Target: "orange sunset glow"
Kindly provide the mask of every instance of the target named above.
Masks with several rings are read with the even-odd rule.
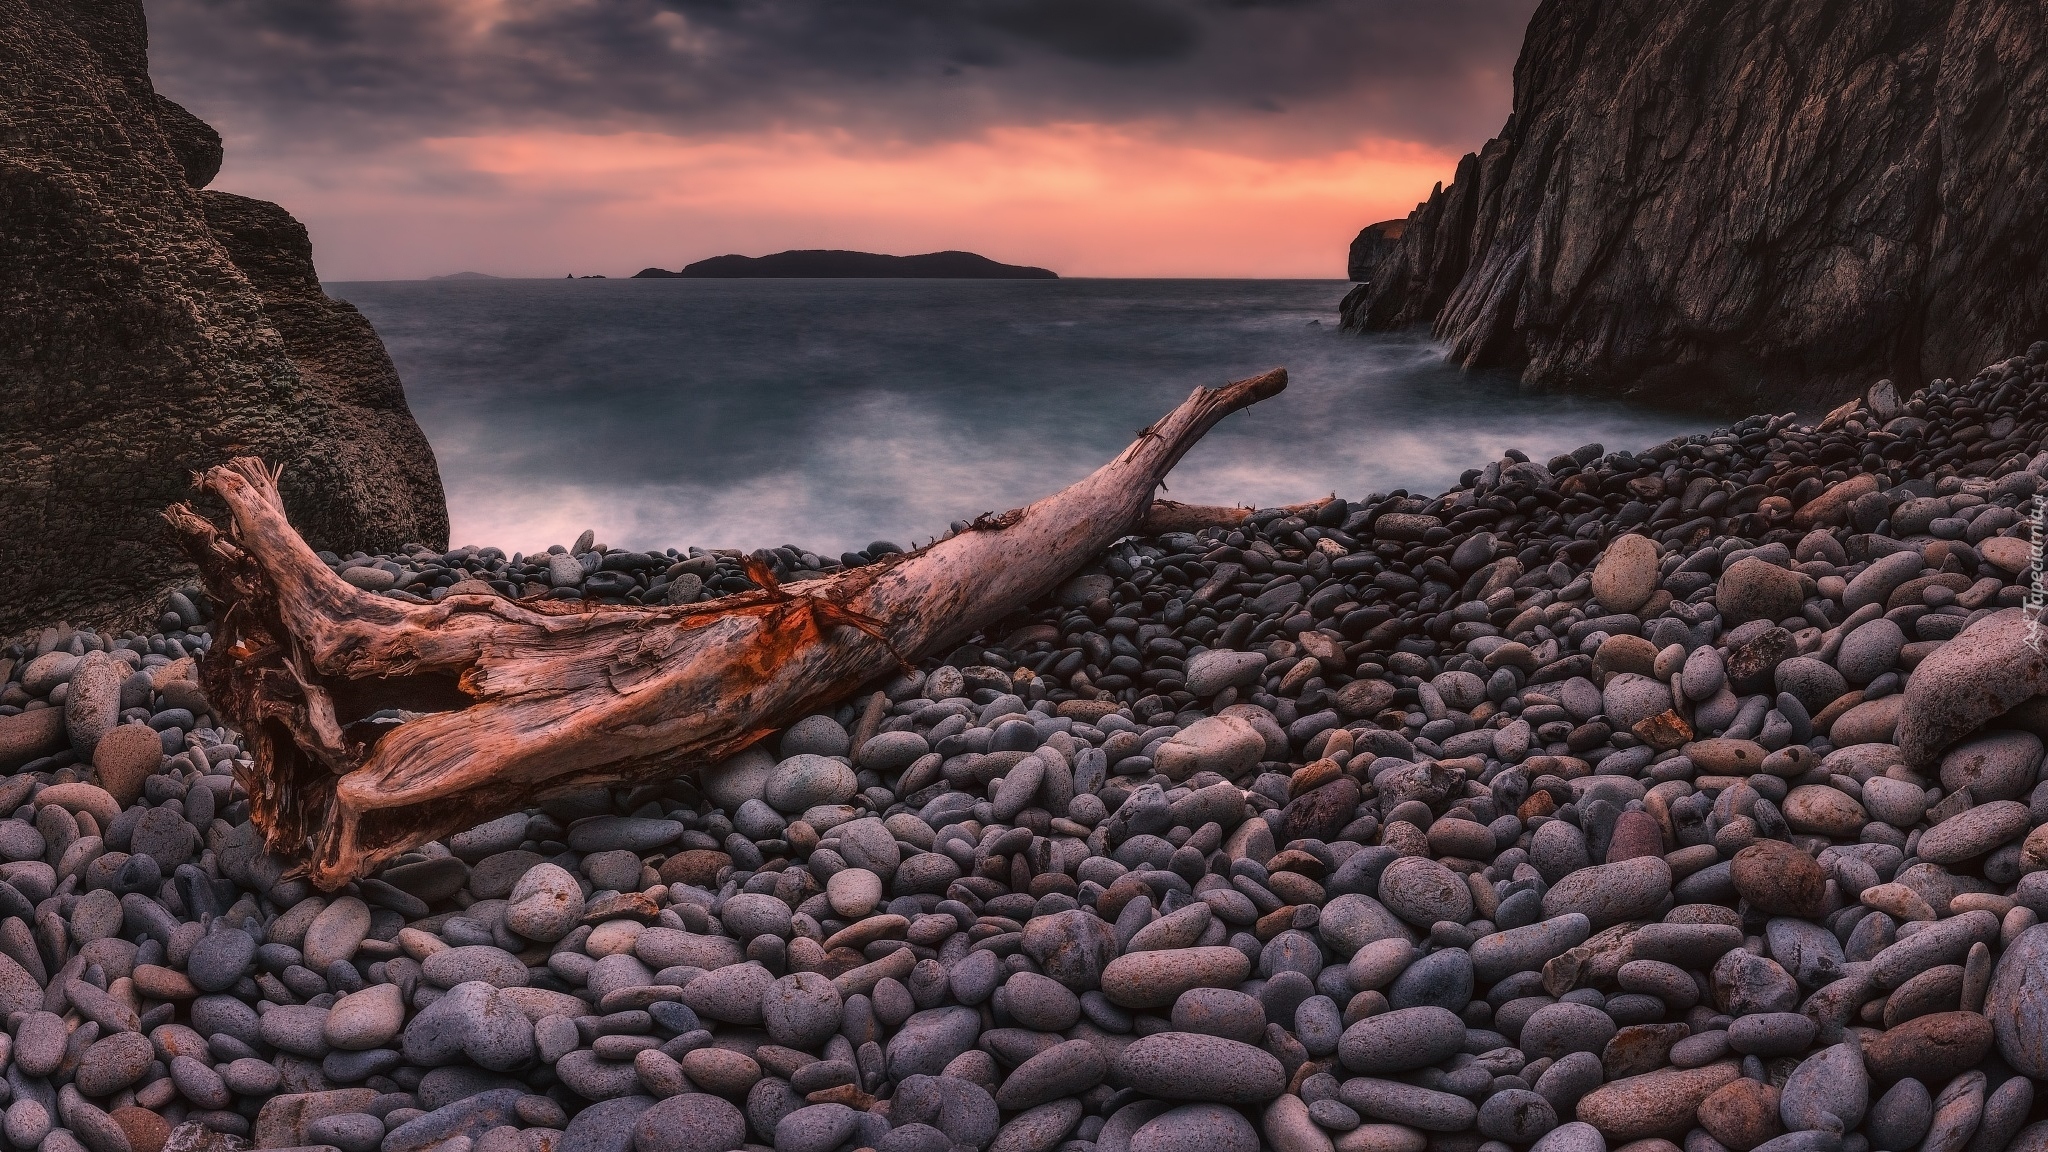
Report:
[[[821,246],[904,252],[957,248],[1053,267],[1068,276],[1339,278],[1345,241],[1361,222],[1404,214],[1457,159],[1445,151],[1399,141],[1368,141],[1331,155],[1267,158],[1172,142],[1136,130],[1070,123],[1041,128],[1000,128],[973,140],[877,147],[843,133],[778,132],[741,138],[694,140],[648,133],[585,135],[549,132],[429,139],[392,163],[355,171],[343,182],[312,180],[256,164],[229,173],[252,194],[293,203],[312,224],[325,278],[421,277],[460,267],[502,275],[629,274],[651,264],[672,267],[721,252]],[[482,182],[490,194],[450,201],[438,188],[455,181]]]
[[[728,254],[831,247],[903,254],[958,248],[1080,277],[1343,278],[1347,244],[1365,223],[1406,215],[1475,145],[1499,129],[1510,104],[1513,62],[1533,0],[981,0],[936,6],[892,0],[852,7],[811,0],[333,0],[314,7],[283,0],[149,0],[152,74],[159,88],[219,128],[228,147],[216,188],[290,204],[309,229],[327,281],[419,278],[467,270],[502,276],[623,275]]]

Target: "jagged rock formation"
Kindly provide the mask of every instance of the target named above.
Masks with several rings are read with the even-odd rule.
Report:
[[[1967,372],[2048,332],[2048,26],[2037,0],[1914,0],[1893,4],[1815,4],[1799,0],[1546,0],[1533,17],[1516,71],[1514,111],[1505,128],[1414,211],[1393,241],[1385,224],[1369,227],[1352,249],[1356,287],[1343,304],[1346,327],[1376,331],[1429,323],[1460,365],[1519,368],[1532,383],[1733,408],[1829,403],[1887,376],[1906,386]]]
[[[281,461],[291,514],[323,548],[381,551],[412,541],[445,545],[448,523],[437,467],[381,344],[354,309],[320,294],[304,229],[274,205],[199,190],[220,168],[221,139],[191,113],[155,93],[148,78],[144,16],[138,0],[0,0],[0,269],[0,587],[0,636],[60,617],[117,625],[140,619],[191,572],[166,537],[161,509],[189,494],[193,473],[242,453]]]

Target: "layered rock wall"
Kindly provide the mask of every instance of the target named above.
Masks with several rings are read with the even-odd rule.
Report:
[[[274,205],[199,191],[221,165],[220,137],[190,113],[156,94],[148,77],[144,18],[137,0],[0,0],[0,324],[0,636],[59,616],[114,625],[141,619],[184,574],[162,533],[161,508],[188,495],[191,473],[234,455],[257,454],[283,466],[290,513],[322,547],[380,551],[411,541],[446,545],[447,515],[437,468],[381,344],[355,310],[320,294],[303,228]]]
[[[1501,135],[1473,154],[1386,241],[1387,224],[1371,226],[1352,249],[1355,288],[1343,306],[1347,327],[1376,331],[1429,323],[1460,365],[1517,368],[1533,383],[1738,409],[1831,403],[1885,376],[1904,386],[1960,375],[2048,331],[2048,22],[2036,0],[1908,0],[1884,5],[1800,0],[1546,0],[1532,20],[1516,72],[1514,111]]]

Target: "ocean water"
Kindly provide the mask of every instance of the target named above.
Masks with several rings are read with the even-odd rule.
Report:
[[[529,551],[570,542],[587,527],[611,547],[756,547],[795,543],[832,555],[882,538],[909,546],[943,532],[950,522],[1021,505],[1088,474],[1194,389],[1284,366],[1292,379],[1285,393],[1228,418],[1195,447],[1168,479],[1168,496],[1185,502],[1269,506],[1339,494],[1353,499],[1399,487],[1433,494],[1513,447],[1540,461],[1590,442],[1633,450],[1703,427],[1706,419],[1531,391],[1505,375],[1456,371],[1425,338],[1340,334],[1335,309],[1348,285],[1338,281],[485,280],[327,284],[375,323],[405,382],[412,407],[436,451],[450,502],[455,541]]]

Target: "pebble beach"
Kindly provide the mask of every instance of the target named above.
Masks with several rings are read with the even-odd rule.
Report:
[[[2048,485],[2048,341],[1976,374],[1905,395],[1885,384],[1814,423],[1768,414],[1650,448],[1484,461],[1441,496],[1398,491],[1253,514],[1241,526],[1126,540],[985,637],[673,782],[569,797],[427,845],[339,892],[318,893],[262,848],[240,783],[253,767],[200,686],[212,608],[197,588],[171,595],[152,634],[51,626],[0,654],[0,1138],[36,1152],[206,1152],[316,1147],[345,1152],[1641,1152],[2045,1152],[2034,1081],[2048,1077],[2048,663],[2028,612],[2036,493]],[[642,604],[695,602],[753,588],[737,551],[611,551],[595,535],[531,556],[475,547],[322,558],[366,592],[429,601],[457,592]],[[785,584],[869,562],[896,544],[828,557],[792,545],[755,553]]]

